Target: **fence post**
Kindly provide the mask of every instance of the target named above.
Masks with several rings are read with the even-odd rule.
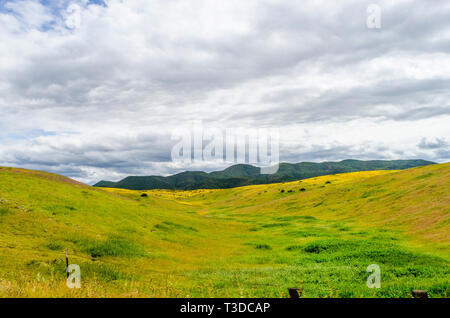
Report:
[[[67,279],[69,276],[69,270],[68,268],[69,264],[68,257],[68,253],[66,249],[65,253],[66,261],[66,269]]]
[[[289,292],[290,298],[300,298],[302,293],[302,289],[300,288],[288,288]]]
[[[412,294],[413,298],[428,298],[428,296],[427,291],[423,290],[412,290]]]

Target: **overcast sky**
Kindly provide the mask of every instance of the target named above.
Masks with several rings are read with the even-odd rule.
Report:
[[[450,161],[450,1],[399,1],[372,1],[204,0],[116,0],[102,1],[30,0],[16,1],[0,0],[0,164],[56,172],[90,184],[102,179],[117,180],[128,175],[169,174],[186,170],[220,168],[210,162],[184,163],[172,162],[170,152],[176,141],[170,139],[174,129],[192,121],[202,121],[204,126],[221,127],[280,128],[280,161],[330,161],[346,159],[403,159],[420,158],[441,162]],[[381,8],[381,29],[367,28],[367,7],[374,2]]]

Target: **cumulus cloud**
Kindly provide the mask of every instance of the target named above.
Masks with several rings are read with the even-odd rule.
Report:
[[[374,30],[366,27],[366,8],[372,1],[250,1],[164,0],[147,1],[27,0],[14,1],[2,0],[0,7],[0,164],[53,171],[90,183],[103,179],[118,179],[127,175],[169,174],[187,169],[214,169],[221,166],[210,162],[183,165],[170,161],[170,150],[175,142],[170,137],[175,128],[194,120],[201,120],[206,127],[280,127],[281,160],[294,162],[344,159],[348,158],[375,159],[421,158],[443,162],[449,160],[448,146],[432,146],[449,135],[450,99],[450,2],[437,0],[431,5],[420,0],[380,1],[382,28]],[[80,24],[66,23],[75,19]]]

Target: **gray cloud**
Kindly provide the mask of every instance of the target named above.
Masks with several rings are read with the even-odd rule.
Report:
[[[419,148],[428,150],[429,149],[434,149],[449,148],[449,143],[443,138],[435,138],[435,140],[433,141],[429,141],[425,138],[423,138],[418,145]]]

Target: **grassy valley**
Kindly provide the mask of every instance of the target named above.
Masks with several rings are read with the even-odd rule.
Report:
[[[0,168],[0,297],[287,297],[287,287],[302,287],[304,297],[410,297],[411,289],[426,289],[431,297],[448,297],[450,286],[450,190],[450,163],[400,170],[386,170],[355,172],[315,177],[298,181],[253,185],[229,189],[177,190],[152,190],[138,191],[114,188],[91,187],[54,174],[13,168]],[[81,266],[82,289],[68,289],[65,283],[65,249],[71,262]],[[381,289],[370,289],[366,287],[367,267],[372,263],[381,267]]]

